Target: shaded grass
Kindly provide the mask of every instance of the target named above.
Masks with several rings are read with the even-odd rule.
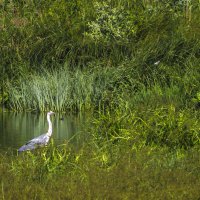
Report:
[[[46,111],[52,109],[57,111],[76,110],[90,109],[93,107],[99,107],[114,98],[114,94],[123,89],[118,86],[123,84],[121,74],[125,70],[120,67],[117,71],[107,68],[102,70],[101,68],[96,67],[90,71],[85,71],[77,70],[71,73],[68,67],[60,67],[60,69],[56,70],[49,71],[45,70],[41,73],[33,74],[27,77],[23,77],[16,82],[7,82],[6,90],[7,90],[9,98],[7,105],[10,109],[19,111],[24,110],[33,110]],[[109,100],[109,96],[111,99]]]
[[[77,152],[66,145],[61,148],[55,147],[51,147],[46,149],[42,149],[36,152],[16,156],[12,155],[8,156],[1,154],[0,164],[1,182],[2,188],[1,193],[7,199],[17,198],[24,199],[28,198],[47,199],[69,199],[131,199],[159,199],[164,197],[167,199],[195,199],[199,197],[199,189],[200,179],[198,171],[199,161],[199,149],[192,149],[187,152],[180,150],[169,152],[166,148],[146,147],[141,149],[137,149],[130,148],[131,143],[126,142],[118,146],[110,144],[110,151],[106,152],[105,147],[103,151],[97,151],[89,143]],[[107,155],[107,161],[105,158]]]
[[[154,1],[106,1],[102,2],[94,1],[89,2],[83,1],[74,1],[70,2],[62,1],[49,2],[41,1],[38,6],[34,0],[23,2],[1,2],[0,38],[1,47],[0,52],[2,59],[0,65],[2,72],[1,86],[3,91],[0,97],[0,102],[14,110],[38,110],[42,111],[51,109],[62,111],[68,109],[77,111],[86,108],[94,108],[116,107],[124,96],[129,99],[128,93],[137,96],[137,101],[141,101],[145,98],[153,99],[157,95],[166,97],[165,91],[169,96],[173,93],[181,106],[190,104],[190,96],[194,97],[198,92],[199,78],[199,47],[200,49],[198,22],[199,10],[198,1],[191,2],[187,1],[170,1],[166,3]],[[147,91],[146,98],[143,92]]]
[[[23,70],[27,74],[26,66],[31,66],[28,71],[33,67],[39,71],[42,63],[46,63],[48,67],[55,63],[64,64],[67,60],[72,68],[83,67],[88,65],[88,63],[99,60],[111,66],[115,66],[127,59],[136,58],[137,63],[150,63],[158,60],[163,60],[168,63],[184,61],[192,55],[199,56],[199,4],[197,0],[191,2],[187,1],[170,1],[165,2],[149,1],[138,1],[134,2],[130,0],[122,1],[106,1],[102,2],[96,1],[75,1],[67,2],[63,0],[51,2],[41,1],[39,3],[32,0],[24,2],[0,2],[1,9],[0,14],[1,18],[0,23],[0,41],[1,45],[0,52],[2,58],[0,67],[4,67],[6,76],[10,78],[18,78]]]
[[[107,1],[103,2],[69,1],[56,1],[52,2],[42,1],[37,5],[34,0],[25,2],[10,2],[0,3],[3,8],[0,12],[0,36],[2,62],[0,66],[4,71],[2,84],[5,88],[0,99],[9,109],[20,111],[25,110],[35,110],[44,111],[48,110],[61,111],[71,110],[75,111],[88,110],[95,111],[94,118],[85,131],[83,147],[78,150],[68,144],[58,147],[53,146],[17,156],[9,152],[0,152],[0,172],[1,196],[5,199],[149,199],[196,199],[200,198],[199,189],[199,102],[200,69],[199,64],[199,11],[198,0],[188,4],[172,5],[171,0],[166,3],[154,1]]]
[[[97,109],[103,110],[107,108],[114,109],[126,104],[128,106],[135,105],[135,107],[143,105],[144,106],[156,107],[156,105],[167,104],[173,103],[176,107],[183,108],[192,108],[199,103],[198,102],[194,103],[193,99],[196,98],[199,91],[200,75],[198,59],[193,59],[193,61],[189,59],[188,62],[181,65],[170,66],[161,62],[158,66],[154,64],[141,64],[137,65],[134,61],[125,62],[116,68],[106,67],[100,63],[91,63],[88,67],[88,69],[71,71],[68,65],[56,67],[49,70],[44,69],[37,73],[32,73],[27,76],[21,76],[21,78],[16,81],[9,80],[5,82],[4,102],[9,109],[20,111],[25,110],[31,110],[46,111],[50,110],[61,111],[71,110],[78,111],[90,109]]]
[[[148,145],[153,145],[162,147],[165,146],[171,149],[188,149],[197,145],[199,145],[199,131],[200,127],[199,118],[199,112],[194,110],[191,113],[191,109],[184,109],[175,107],[173,103],[166,105],[163,104],[159,105],[155,105],[155,107],[150,108],[150,106],[143,104],[139,106],[130,108],[125,108],[125,107],[117,109],[113,112],[107,111],[100,114],[93,122],[93,127],[91,127],[90,132],[93,136],[95,146],[100,146],[106,143],[111,141],[116,144],[121,141],[132,141],[132,143],[138,147],[142,147]]]

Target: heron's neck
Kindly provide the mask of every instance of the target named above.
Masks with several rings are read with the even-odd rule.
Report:
[[[52,124],[50,119],[50,115],[47,115],[48,127],[49,127],[48,130],[47,135],[50,136],[52,135]]]

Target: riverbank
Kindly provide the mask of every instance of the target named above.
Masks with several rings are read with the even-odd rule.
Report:
[[[78,149],[70,143],[59,146],[51,144],[46,148],[39,149],[33,152],[27,152],[19,155],[15,152],[9,150],[0,152],[0,180],[1,188],[0,193],[3,199],[145,199],[198,199],[200,182],[199,171],[200,89],[200,51],[199,34],[200,12],[199,1],[169,1],[165,2],[151,1],[73,1],[67,2],[62,0],[52,2],[42,1],[10,2],[0,3],[0,36],[1,74],[1,90],[0,103],[9,110],[20,112],[27,111],[45,112],[51,110],[58,112],[88,112],[94,115],[87,124],[83,133],[78,135],[84,141],[82,146]]]
[[[69,109],[80,110],[85,106],[86,108],[99,106],[99,101],[102,107],[115,100],[122,93],[121,98],[126,94],[134,95],[143,90],[153,90],[156,84],[165,94],[165,87],[175,87],[188,97],[195,98],[199,90],[199,50],[200,46],[199,39],[199,2],[170,1],[166,3],[154,1],[107,1],[101,2],[93,1],[89,3],[84,1],[79,2],[73,1],[69,3],[64,1],[51,2],[41,1],[39,6],[33,1],[0,3],[1,9],[0,14],[1,18],[0,23],[1,32],[0,42],[1,46],[0,50],[1,60],[0,66],[2,70],[0,84],[2,93],[0,97],[0,103],[13,110],[21,110],[34,109],[42,111],[51,108],[62,111]]]
[[[134,198],[139,199],[153,199],[163,197],[167,199],[185,199],[189,198],[194,199],[199,197],[198,189],[200,181],[199,170],[199,130],[200,126],[199,119],[199,112],[179,109],[170,104],[166,107],[153,108],[141,106],[131,110],[124,106],[111,112],[108,110],[98,114],[85,125],[85,130],[76,136],[78,140],[82,140],[82,145],[78,148],[69,142],[61,145],[54,145],[53,141],[45,148],[38,149],[32,152],[27,152],[17,155],[16,151],[7,150],[0,152],[0,160],[1,196],[7,199],[17,198],[24,199],[28,198],[51,199],[58,198],[63,199],[68,198],[83,199],[126,198],[130,199]]]

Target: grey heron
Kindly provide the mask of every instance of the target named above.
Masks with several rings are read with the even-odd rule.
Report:
[[[52,134],[52,124],[50,118],[51,115],[56,113],[53,112],[51,111],[47,113],[48,128],[48,132],[37,137],[29,141],[24,145],[18,149],[18,152],[24,152],[22,151],[32,150],[38,147],[38,146],[42,146],[47,145]]]

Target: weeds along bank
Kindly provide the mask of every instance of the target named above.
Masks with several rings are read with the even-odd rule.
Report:
[[[80,137],[83,142],[82,146],[78,149],[71,144],[65,144],[58,146],[51,144],[46,148],[38,149],[33,152],[29,152],[18,155],[12,152],[0,152],[0,175],[2,188],[0,192],[5,199],[20,198],[20,199],[33,198],[43,199],[46,198],[52,199],[57,198],[63,199],[67,198],[84,199],[124,198],[131,199],[158,199],[164,196],[167,199],[196,199],[199,195],[199,185],[200,181],[199,170],[199,132],[200,128],[199,117],[199,111],[193,101],[185,105],[185,96],[182,100],[181,92],[176,87],[172,88],[165,87],[165,93],[157,86],[153,89],[145,91],[139,93],[127,101],[119,98],[117,104],[111,104],[103,109],[89,122],[82,133],[75,137]]]
[[[141,71],[142,65],[138,66],[133,62],[129,61],[124,63],[117,67],[113,68],[105,67],[97,63],[93,65],[88,66],[88,69],[78,69],[71,71],[69,66],[60,66],[55,69],[43,70],[21,77],[14,81],[8,79],[4,83],[4,103],[6,107],[12,110],[21,111],[29,110],[47,111],[52,109],[56,111],[65,111],[69,110],[73,111],[94,110],[103,110],[107,109],[114,110],[122,105],[130,105],[150,107],[163,106],[170,104],[174,105],[177,109],[199,109],[200,98],[199,96],[200,74],[199,59],[194,59],[180,65],[176,65],[170,66],[162,62],[158,65],[152,64],[147,66]],[[145,70],[148,70],[145,75]]]
[[[160,111],[164,117],[169,111],[164,112],[172,107],[176,110],[174,115],[178,118],[183,115],[189,116],[199,111],[200,97],[199,83],[200,79],[199,52],[200,47],[199,38],[199,1],[193,1],[132,1],[53,1],[54,2],[28,0],[20,2],[12,1],[0,2],[0,44],[1,66],[2,70],[1,77],[1,91],[0,102],[9,109],[19,111],[32,110],[45,111],[49,110],[62,111],[72,111],[88,110],[104,112],[113,112],[114,119],[116,112],[129,116],[130,112],[137,110],[139,114],[148,110],[149,116],[139,117],[148,124],[150,120],[151,112]],[[181,146],[191,146],[195,143],[189,138],[185,145],[183,140]],[[162,142],[167,136],[163,135],[158,143]],[[163,117],[164,121],[168,124],[169,119]],[[199,117],[194,115],[194,122]],[[194,139],[197,135],[195,130],[191,135],[195,134]],[[171,129],[163,124],[166,130]],[[155,142],[153,138],[148,140]]]
[[[161,98],[155,103],[155,99],[144,96],[146,93],[140,95],[149,100],[143,102],[139,101],[137,105],[133,101],[133,104],[123,101],[120,106],[111,111],[108,108],[95,115],[93,119],[86,124],[85,130],[81,133],[76,135],[77,139],[83,141],[82,145],[78,148],[69,143],[56,146],[51,142],[48,147],[39,149],[33,152],[26,152],[18,155],[13,151],[0,152],[0,173],[2,189],[0,190],[0,194],[6,199],[18,198],[23,199],[29,198],[50,199],[58,198],[63,199],[67,198],[84,199],[120,198],[126,198],[131,199],[135,198],[152,199],[163,197],[174,199],[195,198],[199,196],[199,185],[200,181],[199,170],[199,131],[200,127],[199,118],[200,112],[193,107],[187,108],[175,106],[174,101]]]
[[[51,146],[31,153],[22,154],[18,156],[8,152],[0,154],[1,196],[5,199],[10,199],[14,197],[20,199],[32,198],[45,199],[48,195],[53,198],[98,199],[110,198],[133,199],[141,198],[145,199],[157,199],[164,196],[171,199],[197,199],[199,195],[199,107],[200,101],[199,30],[199,1],[168,1],[164,3],[155,1],[77,1],[31,1],[22,2],[0,2],[0,43],[1,65],[3,72],[3,93],[0,100],[8,109],[17,111],[32,110],[45,111],[51,109],[57,111],[76,110],[94,110],[94,117],[81,136],[85,142],[81,148],[76,150],[68,144],[57,147]]]
[[[199,157],[199,148],[194,148],[186,151],[180,148],[175,151],[169,151],[169,149],[164,147],[160,148],[153,146],[140,145],[139,147],[130,140],[124,140],[118,137],[118,141],[112,141],[88,140],[80,150],[76,150],[68,144],[64,144],[55,148],[52,144],[47,148],[39,149],[32,153],[26,153],[18,156],[8,152],[6,154],[0,153],[1,196],[7,199],[17,198],[24,199],[30,198],[47,199],[53,199],[58,198],[63,199],[67,198],[84,199],[122,198],[126,198],[130,199],[134,198],[151,199],[160,198],[164,196],[168,199],[181,199],[188,198],[195,199],[199,197],[199,185],[200,179],[198,167],[200,162]]]
[[[85,1],[79,1],[68,3],[61,1],[47,2],[41,0],[39,5],[34,1],[28,1],[23,3],[11,2],[4,5],[2,13],[4,23],[1,40],[4,45],[1,49],[3,57],[4,80],[3,94],[1,100],[8,109],[19,111],[32,110],[45,111],[49,110],[62,111],[81,111],[85,110],[98,111],[103,117],[97,118],[98,126],[90,133],[97,137],[94,133],[102,132],[104,138],[110,138],[115,141],[115,137],[127,140],[134,137],[145,144],[165,145],[171,148],[189,148],[199,144],[198,140],[200,92],[199,88],[200,82],[199,49],[199,30],[197,24],[199,20],[199,5],[197,1],[189,2],[176,1],[165,3],[153,1],[136,1],[114,2],[110,1],[98,2],[92,2],[90,7]],[[18,20],[22,18],[26,22],[20,23],[13,20],[16,15]],[[11,43],[5,41],[10,38]],[[137,131],[133,128],[137,125]]]
[[[4,75],[4,79],[15,80],[26,76],[34,71],[40,71],[44,66],[47,70],[53,65],[68,63],[71,69],[76,69],[80,67],[90,69],[90,65],[97,62],[102,64],[103,68],[108,67],[116,67],[127,61],[131,60],[138,68],[142,73],[144,77],[148,76],[151,64],[161,60],[170,67],[176,64],[182,69],[182,64],[191,59],[199,58],[199,44],[198,40],[199,36],[199,4],[198,0],[191,1],[169,0],[164,2],[160,1],[133,1],[129,0],[123,1],[114,1],[110,0],[100,1],[73,1],[67,2],[63,0],[50,2],[42,1],[29,0],[20,2],[10,1],[0,2],[0,43],[1,67]]]

